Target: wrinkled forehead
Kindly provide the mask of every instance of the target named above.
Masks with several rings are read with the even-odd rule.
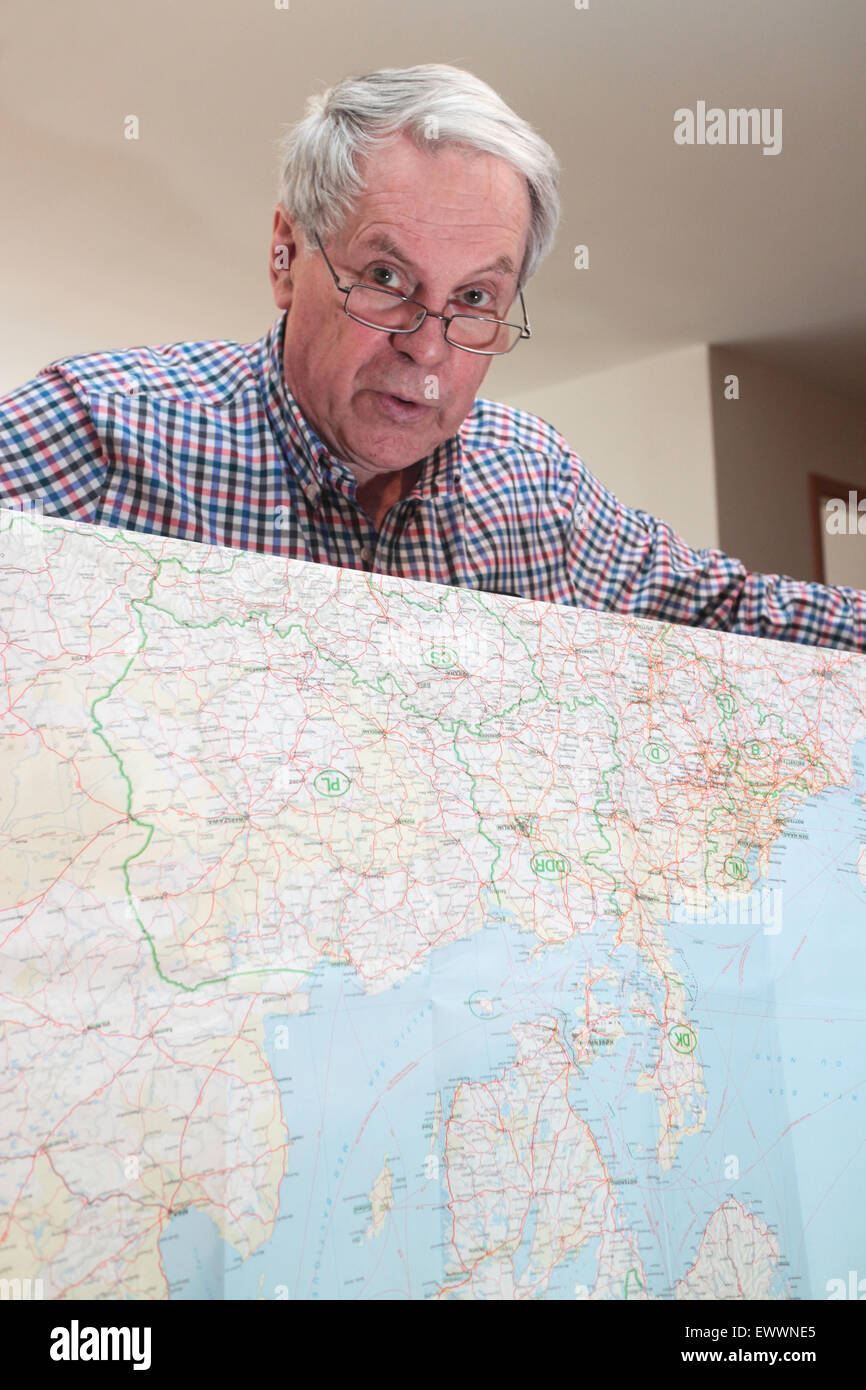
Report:
[[[453,143],[434,141],[419,146],[404,133],[360,158],[356,166],[363,187],[336,238],[344,245],[361,243],[384,254],[401,253],[404,258],[431,242],[460,238],[470,252],[489,249],[491,262],[504,274],[518,275],[527,244],[532,210],[526,178],[502,158]]]

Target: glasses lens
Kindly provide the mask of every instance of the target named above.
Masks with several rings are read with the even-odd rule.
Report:
[[[346,311],[353,316],[373,326],[380,327],[394,331],[412,328],[423,315],[418,307],[386,291],[364,286],[354,286],[347,297]]]
[[[458,315],[448,324],[447,337],[454,345],[491,353],[501,353],[509,351],[521,336],[520,327],[497,321],[469,315]]]

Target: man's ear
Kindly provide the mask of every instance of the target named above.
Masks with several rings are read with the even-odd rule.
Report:
[[[287,310],[291,306],[294,264],[300,251],[300,233],[287,211],[279,204],[275,207],[269,265],[269,275],[275,303],[278,308]]]

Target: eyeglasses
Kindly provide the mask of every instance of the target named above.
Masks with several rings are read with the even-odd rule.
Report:
[[[532,336],[522,292],[519,295],[524,321],[522,325],[471,314],[443,315],[434,313],[418,302],[389,290],[358,282],[345,286],[341,283],[317,235],[316,241],[339,292],[345,295],[344,310],[349,317],[374,329],[391,333],[411,333],[417,331],[426,317],[441,319],[445,326],[445,340],[456,348],[482,355],[500,355],[510,352],[521,339],[527,339]]]

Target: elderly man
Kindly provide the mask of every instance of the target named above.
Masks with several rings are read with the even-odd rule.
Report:
[[[0,500],[76,519],[357,568],[767,637],[866,651],[866,596],[856,591],[752,573],[716,549],[689,549],[662,520],[619,504],[551,425],[529,414],[475,397],[494,355],[511,350],[531,334],[522,290],[552,245],[559,212],[557,161],[550,147],[485,84],[462,70],[439,64],[350,77],[308,103],[307,115],[285,137],[280,200],[274,219],[270,274],[279,316],[266,336],[255,343],[193,342],[60,359],[0,402]]]

